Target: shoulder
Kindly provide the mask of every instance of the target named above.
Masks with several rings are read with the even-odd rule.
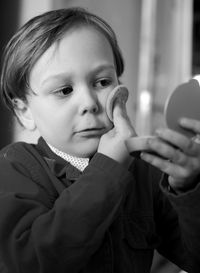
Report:
[[[20,163],[25,166],[31,164],[33,161],[33,154],[37,153],[36,152],[36,149],[34,144],[31,144],[23,142],[17,142],[8,145],[1,150],[0,151],[0,170],[2,170],[2,168],[6,168],[6,166],[11,165],[15,166],[13,165]]]
[[[32,166],[33,162],[37,162],[37,158],[41,157],[40,156],[36,149],[34,144],[31,144],[23,142],[18,142],[9,145],[3,148],[0,152],[0,169],[2,172],[2,168],[8,169],[6,168],[10,167],[14,167],[14,168],[20,165],[21,167],[24,166],[24,168],[29,168]]]
[[[33,149],[32,144],[30,144],[23,142],[16,142],[18,143],[13,143],[6,146],[1,150],[0,151],[0,169],[3,163],[4,164],[11,162],[18,161],[21,159],[24,161],[24,160],[30,152]]]
[[[34,183],[31,182],[31,174],[29,168],[33,161],[31,156],[31,150],[33,149],[32,145],[22,142],[11,144],[3,148],[0,152],[0,190],[6,192],[30,191],[35,190]]]
[[[13,181],[16,185],[18,181],[21,185],[21,181],[25,182],[29,180],[36,181],[41,180],[41,176],[44,176],[42,171],[43,169],[44,160],[36,148],[36,145],[23,142],[18,142],[9,145],[3,148],[0,152],[0,185],[5,184],[9,184],[9,181]]]
[[[18,157],[20,157],[27,154],[27,153],[33,149],[34,145],[35,144],[31,144],[23,142],[15,142],[17,143],[13,143],[6,146],[2,149],[0,151],[0,160],[6,160],[10,159],[10,160],[14,159]]]
[[[47,194],[50,200],[54,200],[56,193],[54,187],[51,182],[50,178],[51,174],[46,162],[43,157],[39,152],[38,145],[23,142],[19,142],[7,146],[0,151],[0,191],[6,192],[31,193],[41,192]],[[44,202],[44,196],[42,193],[42,199]]]

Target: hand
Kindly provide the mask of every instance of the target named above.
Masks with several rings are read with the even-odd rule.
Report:
[[[101,137],[98,149],[98,152],[102,153],[119,162],[120,163],[122,163],[127,166],[132,158],[131,158],[127,149],[124,142],[127,138],[131,137],[136,135],[135,131],[133,127],[127,114],[125,102],[119,98],[117,98],[114,105],[113,112],[113,128],[109,132],[105,134]]]
[[[193,188],[197,183],[197,178],[200,173],[200,143],[195,142],[194,139],[190,139],[182,134],[176,132],[169,129],[161,129],[157,131],[158,138],[154,138],[148,142],[149,148],[159,156],[146,153],[141,154],[142,159],[158,168],[169,175],[169,184],[177,193],[186,191]],[[181,126],[192,131],[197,135],[200,134],[200,121],[183,118],[180,122]]]

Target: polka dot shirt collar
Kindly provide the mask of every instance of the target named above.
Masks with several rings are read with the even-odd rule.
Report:
[[[59,150],[51,145],[47,143],[50,148],[54,153],[70,163],[72,165],[78,169],[79,171],[83,172],[86,167],[88,166],[89,162],[89,158],[81,158],[73,156],[70,155],[66,153]]]

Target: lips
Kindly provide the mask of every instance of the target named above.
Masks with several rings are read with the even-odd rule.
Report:
[[[86,128],[75,133],[78,135],[84,137],[99,137],[105,133],[106,129],[103,127],[94,127],[90,128]]]

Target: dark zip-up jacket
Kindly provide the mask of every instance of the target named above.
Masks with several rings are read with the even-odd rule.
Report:
[[[184,194],[176,195],[167,190],[167,178],[158,171],[142,161],[137,159],[133,160],[132,166],[127,170],[120,164],[100,153],[95,154],[83,173],[53,153],[41,137],[38,144],[16,143],[6,147],[1,151],[0,158],[0,257],[6,272],[11,273],[145,273],[150,272],[154,249],[187,271],[194,273],[200,272],[200,186]]]

